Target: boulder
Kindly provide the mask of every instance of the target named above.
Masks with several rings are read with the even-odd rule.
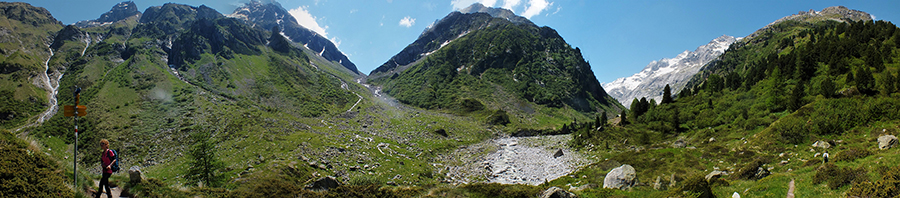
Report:
[[[540,198],[578,198],[575,194],[568,192],[557,187],[551,187],[546,190],[542,192]]]
[[[334,188],[341,186],[341,184],[336,178],[329,176],[327,176],[319,179],[313,182],[311,186],[307,187],[310,189],[317,190],[326,190]]]
[[[812,146],[813,147],[819,148],[826,149],[830,148],[832,145],[825,141],[819,140],[820,141],[816,141]]]
[[[898,143],[898,139],[896,136],[892,135],[883,135],[877,138],[878,142],[879,149],[883,150],[885,149],[889,149],[897,145]]]
[[[563,151],[560,149],[558,149],[553,156],[555,158],[556,158],[560,157],[564,155]]]
[[[133,166],[131,167],[130,167],[128,171],[127,171],[130,177],[130,182],[133,183],[140,183],[144,180],[144,176],[138,166]]]
[[[753,175],[751,179],[758,180],[763,178],[769,175],[770,175],[770,171],[769,171],[761,166],[759,166],[755,174]]]
[[[623,189],[628,189],[632,187],[637,183],[636,176],[636,171],[632,166],[625,164],[610,171],[606,176],[604,180],[604,188]]]
[[[716,179],[721,178],[719,177],[724,176],[728,175],[728,173],[724,171],[715,170],[717,171],[713,171],[705,176],[706,181],[710,183]]]
[[[674,148],[685,148],[687,145],[686,141],[682,138],[680,138],[674,142],[673,145]]]

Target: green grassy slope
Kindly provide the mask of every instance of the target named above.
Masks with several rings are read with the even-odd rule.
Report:
[[[47,93],[43,88],[43,83],[39,76],[45,71],[44,63],[50,55],[49,47],[56,32],[62,28],[62,24],[58,21],[45,9],[32,6],[26,3],[15,3],[1,2],[0,7],[0,25],[6,33],[0,35],[0,76],[0,92],[3,96],[0,100],[0,127],[5,128],[18,127],[35,118],[47,105]]]
[[[692,87],[680,93],[674,102],[660,105],[650,104],[645,112],[630,112],[625,126],[609,126],[600,131],[583,129],[575,133],[574,143],[611,160],[593,165],[572,175],[594,177],[605,174],[611,167],[604,164],[630,164],[636,168],[639,180],[648,184],[629,191],[584,191],[584,195],[666,196],[679,195],[688,185],[709,188],[716,197],[726,197],[735,192],[752,197],[786,196],[789,181],[796,180],[796,196],[826,197],[856,195],[860,196],[871,195],[873,188],[854,184],[877,181],[896,165],[896,149],[879,150],[875,139],[884,134],[897,134],[900,124],[896,108],[900,103],[896,79],[900,57],[897,40],[900,36],[899,28],[889,22],[869,21],[842,23],[826,20],[809,21],[784,21],[752,38],[739,41],[717,60],[709,64],[689,83]],[[727,170],[731,175],[704,184],[692,183],[692,178],[701,177],[713,170]],[[665,182],[673,173],[679,184],[667,190],[653,190],[652,185],[659,176]],[[551,182],[555,185],[597,183],[596,179],[563,179]],[[747,177],[760,168],[770,171],[771,175],[760,179]],[[812,147],[813,141],[829,141],[833,146],[827,149]],[[824,166],[820,154],[827,151],[833,159]],[[672,147],[678,139],[686,142],[688,148]]]
[[[476,27],[456,39],[443,44],[433,41],[427,45],[443,45],[439,49],[413,63],[394,69],[373,74],[369,82],[384,87],[385,92],[395,97],[401,102],[414,106],[462,114],[473,112],[502,110],[509,113],[514,128],[550,128],[579,119],[588,119],[598,112],[616,112],[623,107],[605,93],[590,70],[590,65],[582,59],[579,48],[573,49],[550,27],[539,27],[529,24],[517,24],[482,13],[468,14],[454,13],[441,23],[472,24]],[[460,31],[450,28],[451,32]]]

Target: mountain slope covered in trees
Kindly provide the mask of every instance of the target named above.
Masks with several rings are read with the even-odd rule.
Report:
[[[464,13],[453,12],[424,32],[416,41],[383,65],[372,72],[367,82],[384,87],[384,91],[404,103],[428,109],[449,109],[460,110],[464,112],[485,109],[496,109],[513,114],[511,122],[529,125],[546,125],[550,123],[527,118],[547,116],[567,122],[573,119],[585,119],[599,112],[616,112],[622,107],[603,90],[578,48],[572,48],[553,28],[536,26],[527,20],[515,22],[483,12]]]

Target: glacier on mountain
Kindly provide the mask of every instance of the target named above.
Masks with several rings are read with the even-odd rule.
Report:
[[[727,35],[723,35],[713,40],[707,44],[699,47],[693,51],[685,51],[672,58],[666,58],[649,63],[643,70],[631,76],[619,78],[603,85],[604,89],[613,97],[626,107],[629,107],[633,99],[645,97],[649,100],[654,98],[657,102],[661,101],[663,90],[666,84],[669,84],[673,94],[678,93],[692,76],[697,73],[702,66],[718,57],[733,43],[741,39]]]

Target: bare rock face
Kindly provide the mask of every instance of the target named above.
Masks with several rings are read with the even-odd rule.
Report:
[[[896,136],[892,135],[883,135],[877,138],[878,142],[879,149],[883,150],[892,148],[898,144],[898,139]]]
[[[542,192],[540,198],[576,198],[578,197],[574,194],[570,192],[568,192],[557,187],[551,187],[546,190]]]
[[[635,169],[631,166],[626,164],[621,166],[610,171],[606,176],[604,180],[604,188],[624,189],[628,189],[634,186],[637,182]]]

